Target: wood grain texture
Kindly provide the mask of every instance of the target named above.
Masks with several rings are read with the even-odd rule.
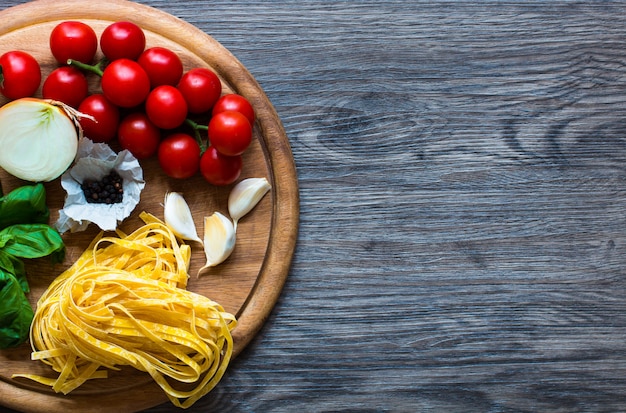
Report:
[[[227,47],[252,73],[275,105],[289,137],[298,171],[301,200],[300,228],[295,256],[283,293],[261,333],[233,364],[218,388],[188,411],[273,412],[311,411],[468,412],[611,412],[626,411],[626,234],[623,228],[626,220],[626,2],[324,1],[141,1],[192,23]],[[165,403],[146,412],[161,413],[177,411]],[[2,0],[2,6],[20,3]]]

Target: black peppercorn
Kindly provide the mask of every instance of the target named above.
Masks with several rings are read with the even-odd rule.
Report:
[[[82,190],[88,203],[98,203],[111,204],[123,202],[123,178],[114,170],[98,181],[94,180],[85,180],[81,185]]]

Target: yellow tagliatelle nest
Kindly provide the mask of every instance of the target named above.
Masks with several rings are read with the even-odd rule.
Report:
[[[55,280],[39,300],[31,329],[32,360],[41,360],[60,374],[56,379],[29,374],[17,374],[13,377],[24,377],[52,387],[55,392],[69,393],[89,379],[108,377],[105,369],[119,370],[120,366],[127,365],[148,373],[165,392],[175,406],[186,408],[206,394],[219,382],[229,363],[233,347],[231,331],[236,325],[235,317],[224,311],[220,305],[205,297],[186,290],[190,252],[189,245],[179,245],[173,233],[158,218],[146,213],[141,213],[145,225],[128,236],[118,232],[119,237],[98,237],[75,263]],[[194,383],[191,390],[176,390],[167,378],[184,383]]]

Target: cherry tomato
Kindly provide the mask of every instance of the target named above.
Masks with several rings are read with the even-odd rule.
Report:
[[[80,104],[88,95],[88,82],[86,76],[77,68],[70,66],[62,66],[52,71],[45,79],[42,88],[42,97],[46,99],[51,99],[60,101],[72,107],[77,108]]]
[[[252,137],[252,128],[248,120],[243,114],[233,111],[220,112],[213,116],[209,122],[208,127],[208,134],[210,142],[219,152],[225,155],[232,156],[241,155],[247,148],[250,144]]]
[[[158,157],[159,163],[165,174],[171,177],[179,179],[190,178],[198,172],[200,161],[200,149],[199,145],[195,139],[189,135],[184,133],[176,133],[167,137],[159,144],[158,153]]]
[[[146,113],[150,120],[158,127],[164,129],[172,129],[181,125],[185,120],[187,116],[187,105],[180,91],[173,86],[169,85],[161,85],[152,90],[146,99],[145,108]]]
[[[34,95],[38,88],[41,82],[41,69],[39,64],[33,56],[23,51],[9,51],[0,56],[0,92],[8,99],[13,100]]]
[[[200,171],[205,180],[214,185],[222,186],[223,185],[228,185],[236,181],[239,176],[240,176],[243,162],[241,156],[227,156],[220,153],[213,146],[209,146],[200,159]]]
[[[93,117],[95,121],[85,117],[79,118],[80,124],[86,137],[95,142],[107,142],[111,140],[116,136],[120,119],[120,115],[118,107],[113,104],[102,94],[92,94],[84,99],[78,107],[78,111],[85,114]]]
[[[144,102],[150,91],[150,82],[146,73],[138,63],[129,59],[122,58],[111,62],[104,70],[101,80],[101,87],[104,94],[112,103],[123,108],[131,108],[139,105]]]
[[[160,131],[148,118],[143,112],[135,112],[126,116],[120,123],[118,130],[118,140],[122,148],[128,150],[138,159],[144,159],[150,157],[156,153],[160,142]]]
[[[194,68],[184,74],[177,86],[187,101],[189,112],[196,114],[207,112],[211,109],[220,97],[222,87],[221,82],[217,75],[212,71],[206,68]]]
[[[49,41],[51,51],[57,62],[63,65],[67,64],[68,59],[76,60],[86,64],[90,63],[93,59],[97,50],[98,42],[96,33],[90,26],[84,23],[76,21],[65,21],[60,23],[52,30]]]
[[[212,115],[225,111],[234,111],[239,112],[245,115],[248,119],[251,125],[254,125],[255,117],[254,109],[248,100],[244,97],[240,95],[236,94],[228,94],[221,97],[215,104],[212,111]]]
[[[176,86],[180,79],[183,73],[183,65],[181,60],[177,54],[171,50],[163,47],[153,47],[144,51],[139,57],[137,61],[143,68],[149,76],[152,88],[161,85],[169,85]]]
[[[139,26],[131,22],[125,21],[122,21],[113,23],[105,28],[100,37],[100,46],[103,53],[110,62],[118,59],[125,58],[133,60],[137,59],[145,49],[146,41],[144,32]]]

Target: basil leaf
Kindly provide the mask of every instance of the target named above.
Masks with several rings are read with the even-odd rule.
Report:
[[[24,258],[39,258],[45,256],[50,256],[53,262],[58,263],[63,261],[65,254],[65,245],[59,233],[47,224],[17,224],[8,227],[0,231],[0,250],[15,257]]]
[[[0,271],[4,271],[9,273],[15,276],[21,287],[24,292],[28,293],[30,290],[26,275],[25,267],[23,261],[1,250],[0,251]]]
[[[39,183],[34,185],[26,185],[17,188],[0,198],[0,229],[16,224],[35,223],[47,223],[48,221],[50,212],[46,203],[46,193],[44,185]]]
[[[34,316],[34,312],[19,283],[13,275],[7,272],[0,271],[0,348],[16,347],[28,340],[30,326]]]

